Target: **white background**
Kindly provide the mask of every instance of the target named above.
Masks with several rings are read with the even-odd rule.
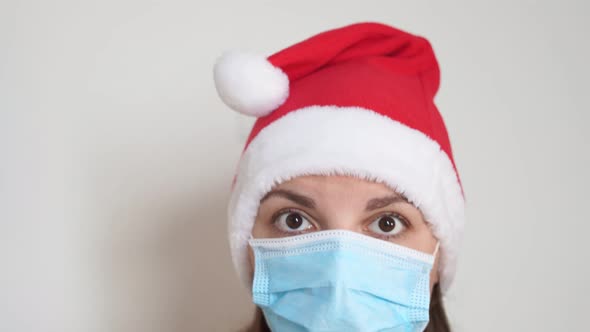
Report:
[[[590,9],[583,1],[234,1],[1,1],[0,6],[0,331],[143,331],[233,331],[250,320],[253,307],[234,273],[228,248],[225,212],[231,179],[252,120],[227,109],[217,98],[212,79],[212,64],[223,50],[235,48],[270,54],[321,31],[360,21],[380,21],[426,37],[433,43],[442,71],[441,88],[436,100],[449,129],[455,157],[464,185],[468,203],[466,236],[456,281],[446,301],[456,331],[569,331],[586,329],[590,295],[588,188],[590,184],[589,111]]]

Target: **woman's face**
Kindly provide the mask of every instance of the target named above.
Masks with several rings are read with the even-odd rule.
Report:
[[[383,184],[371,182],[348,176],[314,176],[301,176],[280,184],[262,198],[252,232],[253,238],[272,238],[283,237],[322,230],[337,229],[345,229],[388,241],[426,253],[433,254],[437,241],[419,210],[402,196]],[[438,280],[438,254],[431,273],[430,284],[431,289]],[[253,250],[249,247],[249,258],[251,266],[254,266]]]

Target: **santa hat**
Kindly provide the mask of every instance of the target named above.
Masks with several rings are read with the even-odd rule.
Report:
[[[348,175],[383,183],[407,197],[422,213],[440,242],[441,260],[439,265],[442,291],[446,291],[453,279],[464,221],[464,196],[444,122],[433,100],[439,86],[439,67],[428,39],[383,24],[370,22],[350,25],[320,33],[268,57],[248,53],[228,52],[221,56],[215,64],[214,77],[217,90],[222,100],[234,110],[257,118],[244,147],[232,184],[228,209],[230,246],[234,265],[241,280],[251,289],[251,269],[248,261],[247,244],[258,210],[260,199],[277,184],[302,175]]]

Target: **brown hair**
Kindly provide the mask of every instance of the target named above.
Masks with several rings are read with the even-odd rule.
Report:
[[[438,283],[434,285],[431,297],[429,313],[430,317],[429,322],[424,332],[451,332],[450,325],[444,307],[440,288]],[[260,308],[256,306],[256,310],[254,318],[251,324],[241,332],[272,332],[268,326]]]

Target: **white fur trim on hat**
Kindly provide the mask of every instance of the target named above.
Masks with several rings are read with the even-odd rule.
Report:
[[[241,156],[237,171],[237,176],[228,207],[229,227],[229,237],[233,262],[240,278],[250,291],[253,271],[249,265],[247,244],[258,210],[260,199],[275,186],[280,183],[301,175],[350,175],[373,181],[384,183],[406,197],[421,210],[426,220],[431,224],[434,235],[440,240],[441,261],[439,265],[441,289],[445,293],[453,279],[464,223],[464,201],[457,175],[447,154],[441,150],[439,144],[422,133],[376,112],[360,107],[312,106],[290,112],[261,130]]]
[[[236,111],[251,116],[260,117],[269,114],[286,100],[289,94],[289,78],[280,68],[274,66],[264,56],[238,51],[228,51],[219,57],[214,67],[214,80],[217,91],[223,102]]]

